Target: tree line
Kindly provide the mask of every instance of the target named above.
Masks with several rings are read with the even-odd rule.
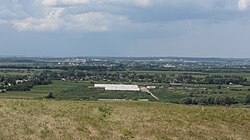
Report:
[[[163,83],[168,83],[173,82],[191,84],[232,84],[230,83],[237,84],[244,84],[248,83],[248,79],[242,76],[228,75],[205,75],[199,76],[186,73],[180,74],[176,74],[154,73],[149,73],[151,74],[146,73],[126,72],[122,72],[116,71],[118,72],[108,71],[83,71],[75,69],[67,69],[69,70],[61,71],[57,71],[49,72],[51,78],[55,79],[59,79],[64,78],[68,80],[84,80],[89,81],[87,80],[100,81],[107,81],[128,82],[142,82]]]
[[[45,85],[50,84],[52,83],[51,79],[52,80],[46,72],[42,72],[41,74],[38,74],[30,76],[24,75],[25,76],[19,75],[0,75],[0,89],[6,89],[8,91],[27,91],[34,87],[32,86],[39,85]]]
[[[225,96],[206,96],[204,97],[188,97],[181,100],[182,105],[183,104],[192,105],[228,105],[237,104],[240,102],[236,101],[235,97]],[[247,94],[244,98],[242,102],[241,103],[245,104],[249,104],[250,106],[250,94]]]

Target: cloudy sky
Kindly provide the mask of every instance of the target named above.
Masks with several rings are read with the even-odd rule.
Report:
[[[15,55],[22,56],[174,56],[217,57],[250,57],[250,0],[0,0],[0,56],[11,56]]]

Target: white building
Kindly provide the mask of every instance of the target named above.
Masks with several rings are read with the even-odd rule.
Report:
[[[170,83],[170,86],[182,86],[182,83]]]
[[[162,66],[165,68],[175,68],[177,66],[169,64],[166,64]]]
[[[138,101],[143,102],[148,102],[150,100],[148,99],[138,99]]]
[[[104,88],[105,90],[114,91],[140,91],[140,87],[139,89],[138,85],[130,85],[116,84],[95,84],[94,87],[97,88]]]
[[[23,83],[29,81],[27,80],[16,80],[16,84],[18,84]]]
[[[156,89],[156,86],[146,86],[147,89]]]

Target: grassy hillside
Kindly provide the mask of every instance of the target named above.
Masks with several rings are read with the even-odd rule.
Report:
[[[152,140],[157,139],[161,140],[168,139],[250,139],[250,110],[241,108],[211,107],[191,106],[186,106],[169,104],[157,103],[127,102],[91,102],[69,101],[35,100],[24,100],[0,99],[0,139],[61,139],[92,139],[96,140],[109,139],[147,139]]]

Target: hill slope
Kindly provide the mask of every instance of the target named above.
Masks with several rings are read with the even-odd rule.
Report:
[[[155,103],[123,102],[87,102],[65,101],[33,100],[12,100],[0,99],[0,139],[85,139],[94,139],[98,140],[105,139],[147,139],[151,140],[156,139],[246,139],[250,138],[250,110],[248,109],[237,108],[215,107],[187,106],[169,104]]]

